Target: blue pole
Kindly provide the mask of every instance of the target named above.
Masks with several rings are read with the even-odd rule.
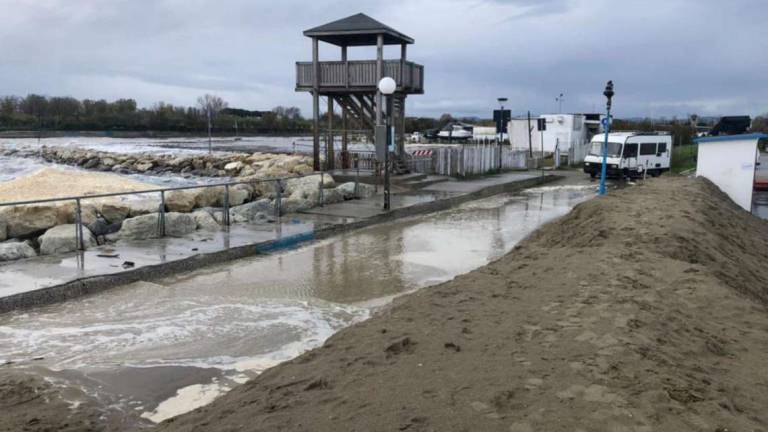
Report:
[[[601,174],[599,188],[599,195],[605,195],[606,191],[605,183],[607,171],[607,160],[608,144],[610,128],[610,106],[607,109],[607,115],[604,127],[605,131],[605,136],[602,151],[602,159]]]

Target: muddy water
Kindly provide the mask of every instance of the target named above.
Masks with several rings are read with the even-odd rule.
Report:
[[[349,233],[279,254],[245,259],[150,283],[142,282],[94,296],[31,311],[0,316],[0,364],[13,360],[13,367],[31,367],[84,389],[96,397],[157,422],[205,403],[269,367],[319,345],[337,330],[368,317],[373,309],[402,294],[449,279],[483,265],[509,251],[521,239],[547,221],[567,213],[575,204],[591,197],[594,191],[580,187],[552,187],[531,190],[518,195],[503,195],[477,201],[440,213],[396,221]]]

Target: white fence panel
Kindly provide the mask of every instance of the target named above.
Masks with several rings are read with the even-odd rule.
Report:
[[[425,167],[425,164],[420,164],[419,167],[413,167],[419,172],[441,175],[464,177],[482,175],[505,170],[526,169],[528,152],[523,150],[515,149],[505,146],[499,146],[495,144],[472,144],[468,145],[437,147],[432,149],[432,167]]]

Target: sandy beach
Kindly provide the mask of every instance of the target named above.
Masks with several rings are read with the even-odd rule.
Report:
[[[768,267],[768,225],[738,208],[706,180],[663,177],[580,205],[566,217],[544,227],[503,258],[483,268],[403,298],[372,319],[337,333],[320,348],[272,369],[203,408],[163,423],[157,430],[174,431],[694,431],[764,430],[768,421],[768,315],[766,311]]]
[[[52,168],[44,168],[29,175],[5,182],[0,183],[0,201],[16,201],[32,199],[40,199],[57,198],[81,195],[87,195],[157,189],[157,186],[133,180],[119,175],[108,173],[67,170]]]

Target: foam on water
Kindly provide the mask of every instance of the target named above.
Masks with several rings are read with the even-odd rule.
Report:
[[[119,364],[130,366],[177,365],[239,370],[260,368],[242,366],[250,361],[271,365],[296,355],[318,345],[340,328],[367,316],[367,311],[347,306],[301,302],[279,302],[273,301],[256,304],[198,304],[194,302],[182,302],[169,311],[170,304],[161,304],[153,310],[142,309],[144,313],[127,311],[125,307],[110,308],[104,311],[85,310],[80,313],[69,314],[65,312],[41,314],[32,321],[23,315],[13,316],[0,322],[0,358],[18,362],[44,356],[46,366],[55,369],[90,367],[96,368]],[[230,349],[226,351],[242,355],[229,357],[220,355],[220,348],[243,345],[242,349]],[[254,341],[245,346],[242,341]]]

